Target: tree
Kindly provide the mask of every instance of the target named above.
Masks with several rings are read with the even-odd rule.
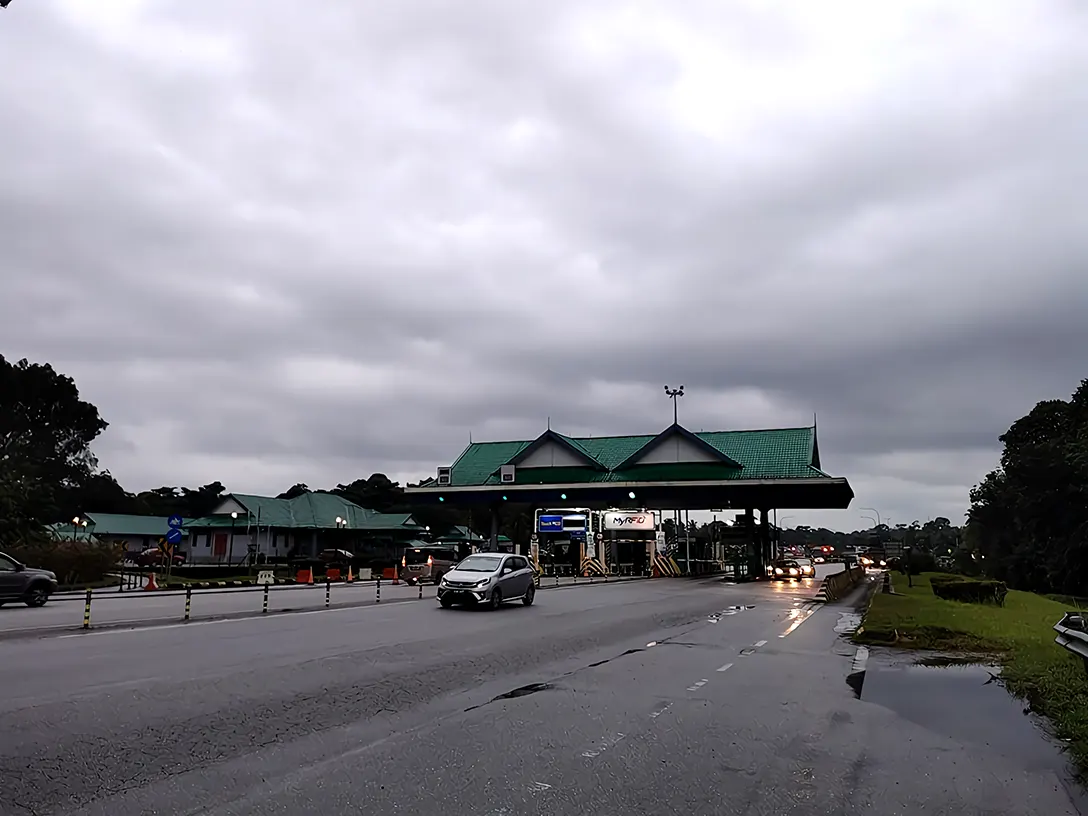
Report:
[[[403,497],[403,490],[398,483],[392,481],[384,474],[376,473],[365,479],[359,479],[347,484],[338,484],[332,493],[366,508],[380,512],[389,512],[401,502]]]
[[[1003,445],[1000,467],[986,476],[971,492],[969,539],[976,547],[985,572],[1017,588],[1079,595],[1088,590],[1088,382],[1086,378],[1069,401],[1044,400],[999,438]]]
[[[306,494],[312,492],[306,484],[300,483],[296,483],[296,484],[276,497],[279,499],[293,499]]]
[[[107,426],[95,406],[82,400],[73,380],[55,371],[50,365],[31,364],[25,358],[12,365],[0,354],[0,469],[4,476],[6,501],[19,505],[17,516],[42,522],[56,518],[59,510],[56,504],[60,492],[87,482],[96,464],[89,445]]]

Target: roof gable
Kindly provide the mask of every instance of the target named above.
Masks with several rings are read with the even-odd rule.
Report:
[[[549,429],[528,445],[520,450],[504,464],[515,465],[522,468],[588,466],[598,470],[605,470],[604,466],[578,441],[555,432]]]
[[[623,469],[638,465],[692,463],[712,463],[725,464],[739,469],[743,466],[731,457],[698,436],[679,425],[674,423],[648,442],[614,469]]]

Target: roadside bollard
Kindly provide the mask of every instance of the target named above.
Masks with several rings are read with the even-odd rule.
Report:
[[[262,614],[268,613],[269,595],[269,584],[264,584],[263,599]]]
[[[85,606],[83,622],[83,629],[90,629],[90,624],[91,605],[92,597],[92,589],[86,589]]]
[[[186,594],[184,616],[184,621],[189,622],[191,615],[191,605],[192,587],[186,587]]]
[[[558,572],[556,572],[554,578],[555,576],[555,586],[559,586],[560,581],[559,580],[559,576]]]
[[[380,603],[381,599],[381,577],[379,576],[376,582],[376,603]]]
[[[418,599],[423,600],[423,586],[421,581],[417,581],[418,591]]]
[[[326,578],[325,608],[329,608],[331,604],[331,581],[327,576]]]

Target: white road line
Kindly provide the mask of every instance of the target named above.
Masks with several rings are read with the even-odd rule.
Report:
[[[760,640],[762,641],[757,641],[754,645],[755,648],[760,648],[766,645],[768,641],[764,640]]]
[[[655,719],[661,715],[671,707],[672,703],[669,703],[661,708],[653,712],[649,715],[651,719]]]
[[[860,672],[865,670],[869,656],[869,650],[863,646],[858,647],[858,648],[852,663],[852,673]]]
[[[658,642],[654,641],[652,641],[646,644],[646,648],[650,648],[656,646]]]
[[[725,672],[735,664],[732,663],[727,663],[720,667],[715,671],[719,672]]]

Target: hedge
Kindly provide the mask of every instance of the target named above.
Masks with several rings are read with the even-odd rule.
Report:
[[[1005,582],[990,580],[978,580],[960,576],[937,575],[930,578],[930,583],[934,594],[940,599],[970,603],[993,603],[999,606],[1003,606],[1008,590]]]

